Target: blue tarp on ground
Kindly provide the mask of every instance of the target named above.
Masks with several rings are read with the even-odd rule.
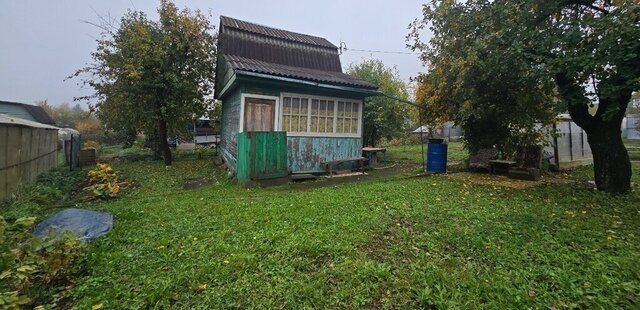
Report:
[[[41,238],[46,237],[56,237],[65,231],[69,231],[77,235],[82,239],[89,240],[97,238],[106,234],[112,230],[113,224],[113,216],[108,213],[79,209],[71,208],[59,212],[39,223],[34,230],[34,235]]]

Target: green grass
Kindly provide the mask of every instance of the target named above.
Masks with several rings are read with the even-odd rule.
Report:
[[[115,228],[110,234],[91,243],[85,276],[77,279],[70,293],[77,307],[83,310],[99,303],[108,308],[434,308],[495,309],[548,308],[637,308],[640,304],[640,210],[639,165],[634,165],[634,192],[627,196],[610,196],[573,183],[542,186],[521,190],[479,185],[451,179],[445,175],[415,178],[389,177],[315,188],[294,186],[246,189],[232,183],[224,172],[216,169],[210,161],[181,158],[168,171],[161,162],[122,162],[113,165],[115,169],[140,182],[140,187],[125,190],[119,199],[104,203],[80,204],[86,208],[111,212],[115,219]],[[181,187],[186,178],[204,177],[213,180],[212,185],[187,191]]]
[[[629,140],[625,139],[624,141],[625,145],[628,149],[628,153],[631,160],[636,161],[640,161],[640,140]]]
[[[422,164],[423,149],[419,143],[414,145],[387,146],[388,158],[389,160],[399,162]],[[449,164],[463,162],[468,156],[468,152],[463,148],[463,144],[460,142],[451,142],[448,144],[447,157]],[[427,146],[425,143],[424,148],[424,155],[426,158],[427,150]]]

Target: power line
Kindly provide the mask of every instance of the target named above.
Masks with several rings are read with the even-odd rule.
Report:
[[[340,44],[339,51],[341,55],[344,52],[350,51],[361,52],[374,53],[395,54],[416,55],[421,55],[421,53],[419,52],[412,52],[392,51],[374,50],[354,49],[348,48],[344,42],[340,42]]]

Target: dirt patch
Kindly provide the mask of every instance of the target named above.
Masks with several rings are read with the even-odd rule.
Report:
[[[202,187],[210,184],[214,181],[208,178],[194,178],[192,179],[185,179],[184,181],[183,188],[186,189],[193,189]]]
[[[500,175],[484,173],[464,172],[458,172],[446,174],[447,177],[454,179],[477,184],[488,185],[520,189],[524,189],[547,184],[556,184],[569,183],[573,182],[571,179],[560,176],[554,176],[544,175],[539,180],[535,181],[512,179],[504,175]]]

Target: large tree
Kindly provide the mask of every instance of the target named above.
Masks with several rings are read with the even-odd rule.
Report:
[[[159,21],[151,21],[143,12],[129,11],[121,18],[118,26],[105,25],[101,26],[104,31],[98,42],[97,50],[92,53],[93,63],[77,71],[74,75],[82,77],[84,84],[91,87],[96,91],[93,95],[82,98],[90,100],[99,117],[111,128],[136,128],[150,135],[157,135],[165,164],[171,166],[172,158],[167,139],[169,132],[180,130],[197,115],[202,115],[209,104],[207,97],[211,92],[214,79],[216,50],[215,37],[212,33],[213,27],[206,16],[199,11],[179,10],[170,0],[161,0],[159,10]]]
[[[419,29],[425,24],[417,23],[411,37],[415,39],[413,47],[424,50],[423,58],[430,70],[419,77],[416,92],[416,101],[425,106],[426,120],[436,123],[451,120],[461,125],[465,132],[464,141],[470,152],[474,153],[481,149],[496,146],[507,154],[512,153],[517,147],[540,143],[544,140],[544,128],[538,125],[552,123],[555,114],[553,108],[553,84],[544,79],[525,57],[519,53],[515,44],[519,39],[517,35],[517,21],[509,19],[509,13],[474,0],[460,4],[453,1],[444,1],[425,6],[423,23],[431,22],[433,34],[428,47],[419,41]],[[502,20],[500,25],[493,20]]]
[[[410,107],[406,104],[387,97],[378,96],[376,97],[370,97],[365,100],[363,115],[363,145],[374,146],[384,137],[389,138],[394,137],[403,132],[411,123],[409,119],[409,111]],[[357,63],[352,63],[347,69],[347,73],[361,79],[379,85],[379,90],[384,93],[407,101],[409,96],[407,84],[400,78],[397,70],[386,66],[380,60],[372,59]]]
[[[535,76],[543,86],[552,81],[559,98],[557,105],[569,112],[574,122],[585,130],[594,157],[594,174],[598,189],[610,192],[626,192],[630,190],[631,168],[629,158],[621,138],[620,125],[632,92],[640,86],[640,6],[633,0],[554,0],[550,1],[528,0],[507,1],[473,0],[462,2],[446,0],[432,2],[424,7],[425,18],[417,23],[413,33],[415,38],[421,27],[431,26],[435,37],[429,42],[431,46],[418,42],[414,47],[426,50],[425,59],[431,64],[437,64],[445,54],[440,53],[455,45],[463,49],[464,53],[481,55],[480,60],[492,54],[499,54],[505,63],[510,63],[514,57],[529,64],[522,73],[519,67],[514,68],[517,77]],[[473,69],[472,63],[464,61],[452,63],[461,72]],[[493,78],[507,84],[511,81],[511,77],[495,74]],[[594,105],[598,106],[595,114],[589,114],[589,108]],[[459,45],[460,41],[477,43],[469,46]],[[448,87],[441,89],[444,95],[453,88]],[[486,46],[482,44],[487,40],[497,42]],[[448,70],[446,65],[439,70]],[[482,75],[484,71],[476,73]]]

